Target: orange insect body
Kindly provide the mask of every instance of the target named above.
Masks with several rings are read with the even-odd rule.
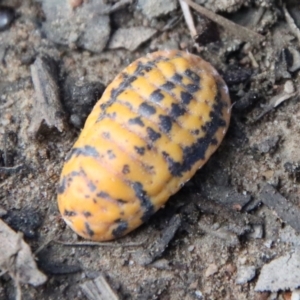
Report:
[[[107,88],[87,119],[83,131],[67,157],[62,172],[58,192],[58,207],[65,221],[76,233],[85,238],[100,241],[110,240],[125,235],[146,221],[175,193],[201,168],[221,143],[229,124],[230,116],[230,102],[227,86],[214,68],[198,56],[174,50],[155,52],[137,60],[124,69]]]

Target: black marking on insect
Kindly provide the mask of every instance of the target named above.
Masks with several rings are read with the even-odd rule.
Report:
[[[87,233],[91,238],[94,234],[94,232],[90,227],[88,223],[89,222],[85,222],[85,228]]]
[[[100,104],[101,112],[100,116],[97,120],[98,123],[100,121],[105,117],[106,113],[106,109],[112,105],[116,100],[119,95],[125,91],[126,93],[126,89],[131,86],[132,82],[136,81],[139,76],[144,75],[144,72],[148,72],[152,70],[153,67],[155,67],[154,63],[150,62],[144,64],[140,62],[139,62],[137,67],[133,75],[129,76],[129,75],[125,73],[121,73],[123,80],[120,85],[116,88],[113,88],[111,91],[110,98],[107,102]]]
[[[143,127],[145,126],[142,120],[141,121],[141,117],[134,117],[136,118],[132,118],[128,120],[128,123],[131,125],[138,125],[142,127]]]
[[[71,217],[75,216],[78,214],[76,212],[67,210],[65,209],[63,214],[66,216]]]
[[[168,91],[170,91],[176,87],[176,86],[173,82],[169,81],[168,81],[162,85],[161,88],[162,89]]]
[[[98,121],[102,120],[103,116],[107,115],[106,114],[106,109],[112,105],[115,101],[115,99],[114,98],[110,98],[107,102],[100,104],[101,113],[100,114],[97,120]]]
[[[101,191],[99,193],[98,192],[96,196],[100,198],[109,199],[110,197],[108,193]]]
[[[88,211],[84,211],[83,214],[87,219],[89,217],[93,215],[89,212]]]
[[[139,114],[147,117],[148,116],[152,115],[156,113],[156,108],[150,105],[146,102],[144,102],[140,104],[138,111]]]
[[[109,149],[111,150],[107,150],[108,158],[111,160],[116,158],[116,156],[113,151],[114,150]]]
[[[127,201],[119,198],[120,199],[116,199],[117,202],[122,205],[126,203],[127,203]]]
[[[134,146],[134,148],[139,155],[144,155],[146,149],[144,148],[146,147],[142,147]]]
[[[120,85],[116,88],[111,90],[111,97],[112,99],[116,99],[123,91],[131,85],[131,83],[137,80],[137,75],[140,75],[138,74],[136,75],[134,75],[126,77],[126,79],[122,81]]]
[[[58,194],[63,194],[69,186],[72,181],[74,177],[81,176],[87,177],[83,169],[80,169],[80,171],[73,171],[71,172],[66,176],[61,179],[60,185],[59,185],[57,190]],[[90,183],[89,179],[88,181],[88,185]]]
[[[143,71],[144,73],[144,71],[148,73],[149,72],[153,69],[154,65],[149,63],[146,63],[138,62],[138,64],[137,68],[135,72],[136,73],[140,75],[142,74],[144,75]]]
[[[68,154],[66,158],[66,161],[68,161],[73,157],[77,157],[82,155],[83,156],[88,156],[96,158],[100,157],[98,152],[95,148],[88,145],[83,146],[85,147],[77,148],[73,148]]]
[[[172,128],[172,120],[169,116],[163,115],[159,115],[160,122],[159,125],[160,130],[166,133],[169,133]]]
[[[147,135],[148,133],[149,139],[153,142],[154,142],[161,137],[161,134],[157,132],[150,127],[147,127],[146,129],[147,131]]]
[[[164,99],[164,95],[162,94],[160,89],[156,89],[158,90],[153,91],[150,96],[149,99],[150,103],[151,102],[157,103],[160,102]]]
[[[125,175],[130,173],[130,169],[129,165],[126,164],[123,166],[122,173]]]
[[[186,112],[187,111],[183,109],[180,105],[176,103],[172,103],[171,107],[170,116],[174,119],[175,119],[185,114]]]
[[[91,192],[94,192],[97,188],[92,181],[89,180],[87,184],[88,187]]]
[[[179,169],[180,169],[181,165],[179,162],[177,162],[171,158],[169,154],[167,152],[163,151],[162,154],[166,161],[167,161],[168,165],[168,169],[172,175],[177,174]]]
[[[172,76],[171,80],[178,84],[182,84],[182,82],[183,76],[177,73],[176,73]]]
[[[198,85],[194,84],[189,84],[185,85],[185,87],[187,91],[187,92],[192,94],[196,92],[200,89]]]
[[[214,139],[215,134],[220,127],[226,127],[226,121],[221,117],[223,116],[222,111],[226,104],[224,104],[221,97],[220,93],[219,91],[216,97],[216,102],[213,107],[213,109],[210,114],[211,121],[207,123],[205,127],[206,133],[204,137],[198,138],[194,144],[190,146],[183,148],[183,162],[181,166],[177,170],[177,172],[171,174],[175,176],[181,176],[182,173],[190,170],[197,161],[205,159],[205,156],[207,149],[210,145],[215,143],[215,137]]]
[[[67,188],[67,182],[66,177],[63,177],[60,181],[60,183],[57,189],[57,193],[59,194],[63,194]]]
[[[146,192],[143,188],[143,185],[139,182],[132,182],[132,187],[135,193],[136,197],[140,200],[141,206],[143,208],[144,212],[142,218],[141,216],[141,221],[146,222],[154,212],[154,207],[151,201]]]
[[[106,139],[110,139],[111,136],[109,132],[107,131],[106,131],[102,133],[102,137]]]
[[[194,129],[196,130],[192,130],[191,133],[194,135],[199,135],[200,131],[199,129]]]
[[[182,91],[180,95],[182,103],[186,105],[190,105],[189,104],[193,98],[193,96],[191,94],[184,91]]]
[[[133,106],[132,103],[131,103],[127,101],[121,101],[117,99],[116,101],[119,103],[120,103],[126,106],[129,110],[133,110]],[[127,93],[126,91],[125,93]]]
[[[200,81],[200,76],[196,74],[196,73],[189,69],[187,69],[184,71],[184,75],[193,80],[196,85],[197,85],[199,85]],[[199,86],[198,86],[198,90],[199,90]]]
[[[111,112],[113,113],[109,113],[106,115],[108,119],[109,117],[111,120],[115,120],[117,115],[116,112]]]
[[[164,152],[162,153],[168,164],[168,168],[170,172],[173,176],[182,176],[182,173],[189,171],[192,167],[197,161],[205,159],[205,155],[208,147],[211,145],[216,145],[218,142],[214,136],[217,131],[220,127],[225,127],[226,123],[222,117],[222,111],[225,105],[222,101],[221,96],[218,94],[216,97],[216,102],[210,114],[211,121],[207,123],[204,129],[206,133],[204,137],[198,138],[194,144],[190,146],[183,148],[183,163],[180,163],[173,160],[168,153]]]
[[[72,177],[75,177],[80,176],[84,174],[84,172],[78,171],[72,171],[69,175],[69,176],[68,180],[72,181]]]
[[[116,227],[112,232],[113,236],[116,238],[121,237],[128,228],[128,223],[125,221],[118,221],[117,229]]]

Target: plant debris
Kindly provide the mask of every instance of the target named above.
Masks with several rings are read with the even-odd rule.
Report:
[[[291,32],[295,35],[299,42],[300,44],[300,30],[295,23],[295,22],[289,13],[287,9],[285,4],[283,4],[283,9],[286,20],[288,25],[289,25]]]
[[[31,66],[31,73],[35,91],[35,95],[31,123],[29,130],[30,136],[37,137],[44,129],[45,131],[44,125],[46,125],[48,129],[55,127],[60,132],[65,131],[64,115],[60,100],[60,92],[54,74],[57,74],[56,67],[54,60],[49,57],[37,57],[35,61]]]
[[[21,164],[11,167],[0,167],[0,174],[5,174],[7,175],[14,174],[22,170],[25,167]]]
[[[234,23],[223,17],[214,13],[190,0],[182,0],[184,1],[198,12],[203,15],[225,28],[227,32],[233,35],[243,41],[246,41],[252,43],[257,44],[263,41],[264,37],[261,35],[247,28]]]
[[[284,222],[288,224],[292,227],[298,232],[300,232],[300,225],[299,220],[300,212],[300,208],[289,201],[280,194],[275,188],[269,184],[265,185],[260,194],[260,198],[262,202],[275,212]]]
[[[254,120],[254,122],[258,121],[259,120],[266,114],[272,110],[272,109],[277,107],[278,106],[283,102],[292,98],[298,95],[298,91],[295,91],[293,85],[292,81],[287,81],[284,85],[283,90],[280,94],[276,95],[270,99],[269,103],[264,109]]]
[[[168,226],[166,227],[162,233],[160,238],[155,241],[149,248],[149,249],[142,251],[138,251],[134,253],[134,258],[137,263],[141,265],[148,265],[158,258],[162,255],[177,231],[181,224],[181,219],[180,215],[174,215],[169,222]]]
[[[8,273],[12,277],[18,289],[19,287],[19,283],[28,284],[35,286],[39,286],[46,282],[47,278],[45,275],[38,270],[33,256],[29,247],[22,238],[22,234],[15,232],[0,219],[0,263],[1,275]],[[20,299],[20,289],[17,293]]]
[[[285,255],[273,260],[269,263],[263,266],[261,271],[257,282],[255,287],[255,291],[261,291],[259,292],[267,291],[276,292],[282,290],[294,290],[300,286],[300,268],[299,264],[300,258],[300,252],[297,248],[294,253],[289,253]]]
[[[183,13],[184,18],[188,28],[189,28],[190,33],[192,38],[195,38],[197,35],[197,30],[196,30],[193,18],[188,4],[183,0],[179,0],[180,5]]]
[[[120,299],[118,296],[112,289],[103,275],[101,275],[96,278],[92,280],[87,281],[84,283],[80,285],[80,287],[82,291],[89,300],[116,300]]]

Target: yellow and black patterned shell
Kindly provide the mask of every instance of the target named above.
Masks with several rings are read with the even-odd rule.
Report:
[[[68,155],[62,172],[58,190],[58,206],[64,220],[79,235],[86,238],[99,241],[109,240],[123,236],[147,220],[175,193],[200,169],[220,144],[228,128],[230,116],[230,101],[227,87],[222,79],[211,65],[199,57],[188,53],[173,50],[155,52],[137,60],[124,69],[107,88],[87,119],[83,130],[73,148]]]

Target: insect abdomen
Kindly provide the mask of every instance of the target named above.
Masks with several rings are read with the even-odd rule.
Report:
[[[61,177],[58,199],[59,208],[65,220],[75,232],[86,238],[100,241],[113,239],[124,235],[144,222],[167,201],[169,197],[180,189],[208,159],[218,146],[223,138],[229,125],[230,113],[230,101],[227,88],[224,82],[212,66],[197,56],[179,51],[160,51],[139,59],[123,70],[107,88],[88,118],[81,134],[67,158]]]

